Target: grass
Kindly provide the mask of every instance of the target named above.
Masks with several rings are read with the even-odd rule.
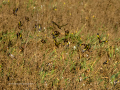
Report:
[[[0,30],[0,38],[1,36],[0,43],[1,43],[0,48],[1,59],[0,62],[0,72],[1,72],[0,76],[2,83],[1,90],[4,89],[11,88],[11,89],[20,87],[21,89],[25,88],[26,89],[33,88],[38,90],[49,89],[63,89],[67,90],[70,89],[75,90],[79,89],[83,90],[92,89],[120,89],[118,80],[120,75],[119,66],[119,58],[120,54],[119,40],[120,42],[119,33],[118,26],[115,27],[115,30],[118,34],[113,34],[111,28],[112,23],[108,26],[105,26],[105,24],[101,22],[103,14],[99,13],[94,9],[94,13],[96,14],[95,18],[91,18],[94,14],[90,13],[88,8],[93,9],[92,2],[90,3],[84,0],[83,6],[80,6],[79,3],[74,4],[72,1],[65,1],[67,2],[59,1],[55,2],[52,0],[48,3],[44,2],[44,1],[38,4],[34,3],[37,1],[30,0],[25,2],[22,8],[18,9],[17,16],[14,16],[11,12],[11,17],[14,22],[10,24],[9,23],[5,26],[3,22],[1,25],[1,29],[4,25],[5,27]],[[43,26],[47,29],[40,32],[33,30],[35,20]],[[59,31],[60,35],[55,40],[61,43],[58,48],[56,47],[53,39],[51,34],[55,31]],[[20,85],[15,85],[11,87],[4,83],[17,83],[15,82],[26,83],[33,83],[35,84],[30,86]],[[20,20],[23,22],[22,30],[14,28],[10,29],[11,25],[16,26]],[[15,8],[14,4],[9,3],[12,5],[7,7],[7,2],[3,2],[0,7],[4,12],[4,5],[7,9],[11,8]],[[69,24],[60,29],[53,25],[51,22],[52,20],[61,25],[67,23]],[[91,49],[84,52],[81,51],[86,47],[80,44],[91,44]],[[28,23],[23,19],[19,18],[27,15],[31,19]],[[100,43],[97,37],[97,33],[99,33],[101,41],[107,40],[107,43]],[[17,34],[19,31],[22,35],[23,41],[21,39],[17,39]],[[69,30],[69,35],[65,37],[65,30]],[[67,38],[68,42],[64,43],[63,39]],[[41,43],[42,39],[46,40],[46,43]],[[102,64],[107,60],[109,61],[106,65]],[[20,51],[20,47],[24,48],[23,52]],[[113,11],[117,10],[120,7],[118,6]],[[80,17],[83,21],[77,21]],[[12,45],[8,46],[10,40]],[[90,17],[85,21],[86,16]],[[40,5],[45,5],[42,9]],[[1,22],[6,21],[3,19],[1,19]],[[74,9],[70,8],[71,4]],[[95,8],[99,10],[99,6]],[[34,6],[36,8],[29,9]],[[110,16],[105,18],[110,19]],[[81,8],[82,11],[77,10]],[[6,11],[3,13],[5,14],[8,12]],[[71,12],[72,16],[68,14]],[[82,12],[82,18],[81,16],[80,12]],[[89,28],[89,21],[90,23],[91,24]],[[3,31],[7,29],[7,32]],[[33,14],[33,17],[30,16]],[[27,11],[27,13],[23,13]],[[88,10],[88,12],[85,11]],[[106,3],[107,5],[107,0]],[[9,18],[10,14],[8,17]]]

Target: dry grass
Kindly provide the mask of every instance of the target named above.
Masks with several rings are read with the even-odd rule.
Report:
[[[110,1],[102,0],[83,0],[85,1],[71,0],[66,1],[62,0],[34,0],[36,1],[30,0],[22,0],[24,1],[16,0],[17,1],[11,0],[0,1],[0,62],[0,89],[3,90],[36,90],[89,90],[120,90],[120,84],[119,82],[120,78],[120,36],[119,38],[120,32],[120,0],[108,0]],[[60,32],[60,35],[56,36],[54,41],[52,34],[55,31]],[[83,52],[85,47],[88,43],[92,47]],[[108,41],[106,42],[99,43],[99,39],[97,37],[97,33],[99,33],[100,39],[102,41]],[[65,36],[65,31],[69,30],[69,34]],[[16,11],[13,15],[13,9],[15,8]],[[38,24],[41,25],[42,30],[38,26]],[[57,27],[64,25],[61,29]],[[69,40],[64,43],[64,39]],[[27,16],[29,19],[24,20]],[[21,20],[21,24],[17,25]],[[17,39],[17,37],[17,33],[21,33],[19,34]],[[56,24],[52,23],[53,20]],[[55,45],[59,44],[58,47]],[[34,26],[37,25],[37,28]],[[18,11],[16,10],[18,7]]]

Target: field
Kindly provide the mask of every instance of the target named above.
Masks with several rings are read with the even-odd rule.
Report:
[[[0,0],[0,90],[120,90],[120,0]]]

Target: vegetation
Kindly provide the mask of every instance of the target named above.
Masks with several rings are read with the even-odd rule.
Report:
[[[114,0],[104,1],[98,0],[96,3],[96,0],[86,0],[82,1],[74,0],[70,0],[65,1],[61,0],[50,0],[46,2],[46,0],[22,0],[24,1],[3,0],[0,4],[0,51],[0,79],[1,81],[0,90],[8,89],[17,90],[22,90],[26,89],[31,90],[67,90],[119,90],[120,88],[120,27],[119,13],[120,11],[120,0]]]

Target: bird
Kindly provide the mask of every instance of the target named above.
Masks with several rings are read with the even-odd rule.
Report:
[[[29,20],[29,17],[26,17],[25,15],[25,19],[28,23]]]
[[[41,24],[38,24],[38,30],[41,31],[42,29]]]
[[[97,33],[97,38],[98,36],[99,43],[103,43],[102,42],[100,38],[99,33]]]
[[[68,36],[69,35],[69,31],[67,29],[65,32],[65,36]]]
[[[99,43],[106,42],[107,42],[107,40],[103,41],[101,41],[99,34],[98,32],[97,34],[97,38],[98,36]]]
[[[43,38],[41,41],[42,43],[46,43],[46,42]]]
[[[13,45],[11,40],[9,40],[8,44],[8,48],[12,47],[12,45]]]
[[[64,47],[66,42],[68,46],[69,45],[68,40],[69,39],[63,38],[65,39],[61,39],[64,41],[63,45]]]
[[[24,46],[20,46],[20,48],[19,46],[20,52],[24,52]]]
[[[17,16],[17,14],[16,14],[18,10],[18,8],[14,8],[13,10],[13,14]]]
[[[65,44],[66,41],[68,44],[68,39],[65,38],[63,39]]]
[[[16,58],[13,54],[9,53],[8,53],[7,54],[12,60],[13,58],[16,59]],[[8,79],[9,81],[9,78]]]
[[[18,28],[20,29],[21,25],[22,27],[21,20],[18,24]]]
[[[89,44],[80,44],[85,46],[83,50],[81,51],[84,52],[87,50],[89,51],[91,49],[91,45]]]
[[[60,42],[57,42],[56,39],[54,39],[55,45],[58,49],[59,48]]]
[[[20,37],[21,40],[24,40],[22,38],[22,34],[18,32],[17,35],[17,39]]]
[[[60,29],[64,26],[68,25],[67,24],[60,26],[53,21],[51,22],[58,27]]]
[[[104,64],[108,64],[109,61],[107,59],[103,64],[104,66]]]
[[[60,32],[56,31],[55,31],[51,34],[53,35],[53,39],[54,39],[60,35]]]
[[[34,27],[36,31],[37,28],[37,24],[36,23]]]
[[[120,78],[114,81],[114,86],[118,83],[120,83]]]
[[[0,40],[2,40],[2,37],[0,37]]]

